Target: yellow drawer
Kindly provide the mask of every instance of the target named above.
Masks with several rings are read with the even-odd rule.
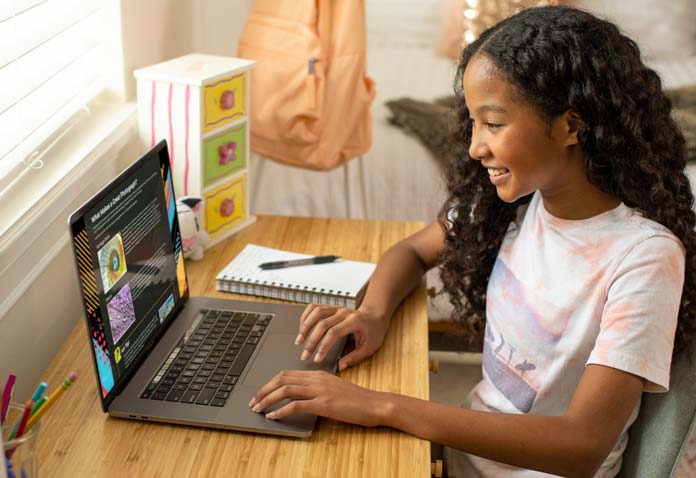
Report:
[[[229,122],[246,116],[246,72],[229,78],[225,78],[203,87],[203,99],[202,126],[203,132],[209,131]]]
[[[205,205],[205,228],[211,238],[236,225],[243,221],[247,216],[246,192],[247,184],[247,178],[246,174],[241,174],[227,183],[204,193]]]

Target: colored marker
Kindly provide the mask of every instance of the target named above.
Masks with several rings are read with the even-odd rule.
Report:
[[[21,416],[18,420],[16,425],[8,437],[8,442],[15,438],[15,436],[20,437],[23,435],[26,428],[27,422],[29,418],[32,407],[32,401],[27,401],[25,404],[24,410]]]
[[[24,434],[32,405],[32,401],[27,401],[25,404],[24,410],[21,417],[18,422],[17,432],[16,437],[19,438]],[[7,451],[6,454],[7,458],[11,458],[15,451],[16,447]],[[15,438],[14,429],[8,438],[8,442]]]
[[[26,426],[26,431],[30,430],[41,417],[57,400],[70,386],[77,378],[77,372],[72,372],[44,403],[29,420]]]
[[[9,409],[9,405],[11,400],[14,393],[14,388],[16,377],[14,374],[10,374],[7,381],[3,391],[2,400],[2,404],[0,412],[0,423],[5,423],[7,413]]]
[[[44,393],[48,386],[48,382],[42,381],[38,386],[31,399],[32,403],[36,403],[41,397]]]
[[[29,404],[30,412],[29,417],[33,414],[36,409],[36,405],[40,400],[41,396],[44,392],[48,385],[46,381],[42,381],[37,388],[32,397],[30,402],[26,402]],[[10,434],[8,439],[10,440],[17,435],[21,420],[21,416]]]
[[[45,395],[42,397],[35,403],[30,415],[30,417],[32,416],[41,408],[48,398],[48,397],[49,396]]]

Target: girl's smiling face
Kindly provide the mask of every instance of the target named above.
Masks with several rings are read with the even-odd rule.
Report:
[[[575,190],[578,182],[586,182],[584,162],[581,149],[577,143],[577,127],[582,123],[577,115],[569,111],[553,119],[550,124],[531,106],[522,101],[492,62],[484,55],[478,54],[473,57],[466,68],[463,79],[464,94],[472,122],[472,137],[469,153],[472,158],[481,161],[483,167],[488,169],[491,182],[496,186],[498,196],[505,202],[512,202],[537,190],[541,190],[545,198],[564,196]]]

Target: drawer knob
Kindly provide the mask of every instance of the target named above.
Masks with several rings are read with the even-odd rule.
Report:
[[[219,155],[219,164],[224,166],[232,161],[236,160],[236,149],[237,145],[236,142],[229,142],[218,147]]]
[[[226,110],[234,108],[235,104],[235,96],[233,90],[226,90],[222,92],[220,99],[220,105],[221,109]]]
[[[229,198],[225,198],[221,203],[220,208],[220,215],[224,217],[226,217],[231,216],[234,212],[235,208],[235,204],[233,199]]]

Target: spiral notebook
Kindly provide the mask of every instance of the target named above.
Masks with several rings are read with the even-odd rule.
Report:
[[[341,259],[331,263],[309,265],[267,270],[259,269],[261,263],[309,258],[314,256],[248,244],[237,257],[228,264],[216,277],[217,290],[228,292],[274,298],[305,303],[317,303],[355,308],[359,304],[366,289],[368,281],[375,268],[375,264]]]

